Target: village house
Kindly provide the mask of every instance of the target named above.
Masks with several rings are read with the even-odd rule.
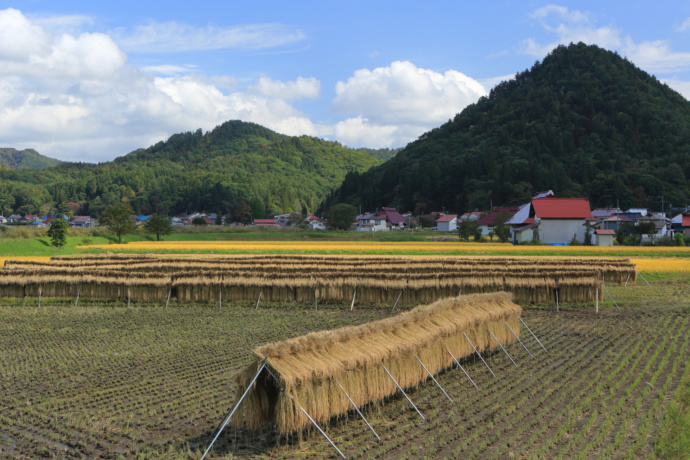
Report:
[[[686,211],[686,212],[676,215],[671,221],[671,229],[675,235],[675,233],[682,233],[686,237],[690,237],[690,212]]]
[[[252,222],[254,226],[263,227],[276,227],[280,226],[276,223],[275,219],[253,219],[253,222]]]
[[[451,232],[456,230],[457,226],[458,216],[453,214],[448,214],[446,215],[442,215],[436,222],[438,232]]]
[[[324,221],[313,214],[311,214],[311,215],[304,219],[304,223],[305,223],[315,230],[324,230],[326,229],[326,225],[325,221]]]
[[[495,207],[494,210],[482,217],[477,222],[479,232],[484,236],[489,236],[493,231],[494,226],[498,223],[499,219],[503,216],[507,217],[506,223],[521,209],[518,207]]]
[[[92,218],[89,216],[76,216],[70,221],[69,225],[72,227],[82,227],[89,228],[93,226]]]
[[[383,216],[377,213],[365,213],[357,217],[355,226],[357,231],[370,232],[387,231],[386,220],[385,216]]]
[[[596,229],[594,232],[594,239],[593,244],[599,246],[613,246],[613,243],[616,232],[614,230],[600,229]]]
[[[543,198],[533,199],[530,204],[529,218],[533,218],[535,223],[538,224],[538,239],[542,242],[548,244],[566,244],[574,239],[582,244],[585,240],[586,222],[593,220],[588,199],[584,198],[556,198],[552,196]]]

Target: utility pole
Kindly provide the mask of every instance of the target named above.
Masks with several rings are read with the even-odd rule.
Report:
[[[662,209],[662,213],[664,217],[665,215],[664,198],[664,197],[665,196],[658,196],[656,197],[661,199]]]

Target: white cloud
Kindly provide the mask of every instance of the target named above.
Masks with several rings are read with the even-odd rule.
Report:
[[[137,26],[131,31],[123,29],[114,30],[113,35],[123,48],[129,51],[144,53],[159,53],[204,50],[230,49],[253,50],[280,47],[303,40],[305,36],[303,32],[280,24],[256,24],[228,27],[221,27],[213,26],[199,27],[177,22],[168,22],[160,23],[152,22],[148,24]]]
[[[670,42],[666,40],[648,41],[637,43],[629,36],[624,36],[622,32],[616,28],[607,26],[601,27],[596,26],[588,13],[569,9],[563,6],[555,5],[550,5],[533,11],[530,16],[538,21],[546,32],[555,36],[555,40],[548,43],[541,43],[533,38],[524,39],[518,46],[518,52],[542,58],[560,44],[576,43],[580,42],[597,45],[604,48],[617,51],[629,59],[636,65],[648,72],[657,73],[663,73],[683,71],[690,69],[690,52],[680,52],[672,50]],[[675,30],[682,31],[690,28],[690,18]]]
[[[398,132],[400,128],[390,125],[384,126],[374,125],[370,124],[368,119],[359,116],[336,123],[334,127],[333,133],[336,139],[346,145],[354,147],[383,148],[388,148],[394,145],[399,145],[400,136]],[[415,138],[408,138],[408,142]]]
[[[249,91],[265,96],[272,97],[276,97],[286,99],[314,99],[318,97],[321,89],[321,85],[318,79],[311,77],[309,78],[299,77],[294,81],[282,82],[266,77],[261,77],[256,84],[249,87]]]
[[[166,138],[173,133],[201,128],[208,131],[226,120],[237,119],[252,121],[288,135],[317,134],[317,129],[308,118],[287,102],[285,97],[278,97],[267,89],[285,88],[292,96],[309,97],[318,89],[318,81],[306,77],[289,83],[272,80],[257,84],[267,94],[256,94],[240,90],[238,80],[228,75],[205,76],[183,70],[194,70],[194,66],[150,68],[158,77],[128,65],[125,54],[109,36],[99,33],[53,35],[17,10],[0,10],[0,137],[5,145],[20,148],[36,148],[40,153],[71,161],[105,161]],[[11,46],[7,46],[7,34],[12,37]]]
[[[597,45],[609,49],[618,48],[622,43],[621,34],[618,29],[611,27],[595,27],[588,13],[575,10],[571,10],[566,7],[552,4],[533,11],[529,16],[539,21],[544,30],[557,36],[556,40],[548,43],[539,43],[533,38],[524,39],[518,46],[518,52],[537,57],[542,58],[560,44],[576,43],[580,42]]]
[[[675,52],[670,49],[669,42],[660,40],[658,41],[644,42],[637,44],[628,38],[623,49],[624,54],[634,63],[647,71],[664,73],[690,69],[690,53],[686,52]]]
[[[336,87],[336,96],[333,101],[333,109],[337,112],[346,115],[349,119],[339,124],[341,136],[347,135],[347,139],[338,135],[338,126],[335,131],[336,138],[349,145],[358,146],[366,145],[377,137],[371,134],[377,132],[384,137],[378,138],[379,146],[397,146],[414,139],[426,131],[443,123],[482,96],[487,94],[485,88],[478,82],[457,71],[450,70],[442,74],[431,70],[418,68],[413,63],[396,61],[389,66],[372,70],[364,69],[358,70],[345,82],[337,82]],[[358,142],[356,134],[358,130],[361,134]]]
[[[689,17],[679,26],[675,29],[676,31],[680,32],[688,30],[690,30],[690,17]]]
[[[660,80],[664,83],[681,94],[688,100],[690,101],[690,82],[671,78],[672,79],[666,79]]]

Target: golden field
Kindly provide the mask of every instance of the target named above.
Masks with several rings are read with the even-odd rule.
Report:
[[[15,260],[28,261],[47,262],[50,260],[50,256],[0,256],[0,268],[4,267],[5,260]]]
[[[639,247],[617,246],[608,247],[588,246],[522,246],[505,243],[425,242],[397,242],[375,241],[248,241],[236,240],[234,241],[173,241],[151,242],[132,242],[125,244],[115,244],[104,246],[78,246],[77,249],[105,249],[115,251],[123,250],[132,251],[182,251],[265,252],[350,252],[381,253],[435,253],[442,254],[465,253],[489,254],[496,253],[507,253],[519,255],[521,253],[539,253],[553,255],[566,255],[572,253],[590,253],[594,256],[603,253],[613,254],[618,253],[624,254],[629,252],[654,254],[663,253],[687,253],[690,257],[690,247],[659,247],[643,246]]]

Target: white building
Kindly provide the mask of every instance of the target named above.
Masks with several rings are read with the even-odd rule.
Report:
[[[563,198],[547,197],[545,198],[535,199],[531,201],[530,217],[539,225],[538,234],[540,242],[551,244],[565,244],[574,239],[582,243],[585,239],[585,222],[593,220],[588,199],[584,198]]]
[[[451,232],[457,230],[457,221],[458,216],[456,215],[449,214],[441,216],[436,222],[438,232]]]

